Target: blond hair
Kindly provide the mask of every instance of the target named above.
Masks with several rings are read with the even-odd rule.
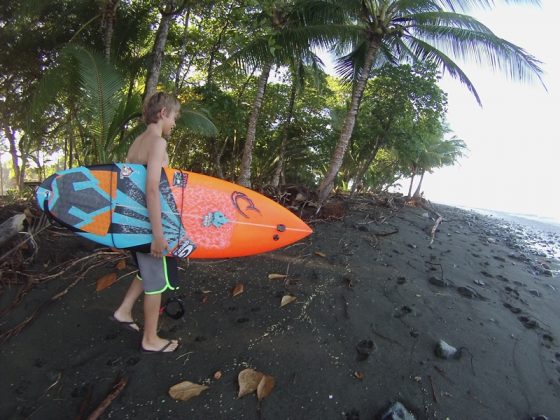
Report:
[[[161,110],[165,108],[167,116],[173,111],[179,113],[181,105],[177,98],[164,92],[157,92],[148,98],[144,103],[142,115],[143,119],[146,124],[155,123],[160,119],[158,115]]]

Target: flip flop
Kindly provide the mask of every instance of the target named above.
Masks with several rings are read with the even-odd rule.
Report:
[[[143,347],[142,344],[140,346],[141,352],[147,354],[152,354],[169,353],[173,353],[179,348],[180,344],[179,342],[177,346],[174,350],[170,351],[165,351],[167,348],[173,344],[173,340],[168,340],[167,344],[164,345],[161,349],[157,350],[148,350]]]
[[[135,321],[121,321],[115,318],[114,315],[110,315],[112,316],[109,316],[109,320],[118,324],[123,328],[132,331],[136,332],[140,332],[140,328]],[[138,329],[134,328],[133,325],[137,325]]]

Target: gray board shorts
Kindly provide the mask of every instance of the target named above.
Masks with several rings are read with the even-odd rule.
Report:
[[[176,258],[164,256],[157,258],[148,253],[132,252],[133,258],[139,270],[138,278],[143,282],[143,286],[145,294],[155,294],[165,292],[167,289],[174,290],[178,289],[178,267]]]

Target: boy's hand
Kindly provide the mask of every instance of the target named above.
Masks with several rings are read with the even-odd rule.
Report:
[[[151,244],[151,254],[153,257],[160,258],[163,256],[163,251],[165,250],[169,250],[169,246],[167,240],[162,236],[160,237],[154,237]]]

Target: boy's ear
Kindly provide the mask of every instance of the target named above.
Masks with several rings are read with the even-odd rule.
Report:
[[[158,114],[159,116],[159,118],[163,118],[163,117],[168,115],[168,113],[166,107],[162,107]]]

